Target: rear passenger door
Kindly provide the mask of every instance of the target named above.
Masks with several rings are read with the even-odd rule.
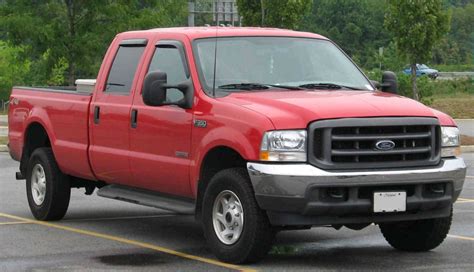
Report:
[[[124,184],[129,184],[132,178],[130,171],[129,156],[130,140],[129,142],[130,130],[130,113],[135,85],[135,77],[139,72],[141,60],[144,54],[147,42],[145,39],[127,39],[120,42],[110,66],[106,81],[101,90],[97,90],[95,95],[94,100],[91,104],[91,119],[90,158],[93,170],[98,179],[111,183]]]

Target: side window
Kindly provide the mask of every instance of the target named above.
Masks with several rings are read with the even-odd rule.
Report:
[[[167,83],[171,85],[175,85],[183,82],[187,80],[188,78],[186,74],[185,63],[186,63],[179,49],[175,47],[169,46],[160,46],[156,48],[148,70],[148,72],[159,70],[167,74]],[[176,89],[167,89],[167,102],[176,102],[184,98],[183,93]]]
[[[106,84],[105,92],[109,93],[126,94],[130,93],[135,73],[137,69],[138,64],[146,46],[120,46],[110,69]]]

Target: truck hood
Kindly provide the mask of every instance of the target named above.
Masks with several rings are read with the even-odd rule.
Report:
[[[277,129],[305,128],[309,122],[324,119],[329,119],[355,117],[383,117],[396,116],[401,117],[405,116],[434,117],[440,119],[440,123],[444,125],[455,125],[450,117],[438,111],[434,111],[430,108],[418,102],[408,98],[388,93],[376,91],[349,91],[319,90],[297,91],[265,90],[267,91],[241,92],[236,92],[224,97],[219,98],[226,102],[236,104],[262,114],[268,117]]]

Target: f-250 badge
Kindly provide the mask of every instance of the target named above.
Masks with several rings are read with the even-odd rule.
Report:
[[[207,121],[203,120],[201,120],[195,119],[194,122],[194,126],[197,127],[202,128],[206,128],[207,126]]]

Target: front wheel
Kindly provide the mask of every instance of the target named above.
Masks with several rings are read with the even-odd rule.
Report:
[[[212,179],[205,193],[203,201],[203,212],[202,216],[203,220],[204,233],[209,246],[213,252],[220,260],[231,263],[249,263],[258,261],[266,256],[271,247],[274,235],[272,228],[264,211],[259,208],[254,195],[253,189],[245,169],[237,168],[223,170],[217,173]]]
[[[29,206],[32,213],[36,219],[46,221],[62,219],[66,213],[69,205],[70,197],[70,187],[68,177],[61,172],[57,164],[51,148],[38,148],[32,154],[28,164],[27,171],[26,189]]]
[[[429,219],[412,221],[388,223],[380,224],[380,228],[383,235],[389,244],[396,249],[404,251],[413,251],[417,252],[424,251],[428,251],[435,248],[441,244],[447,236],[451,225],[452,217],[452,210],[450,216],[442,218]]]

